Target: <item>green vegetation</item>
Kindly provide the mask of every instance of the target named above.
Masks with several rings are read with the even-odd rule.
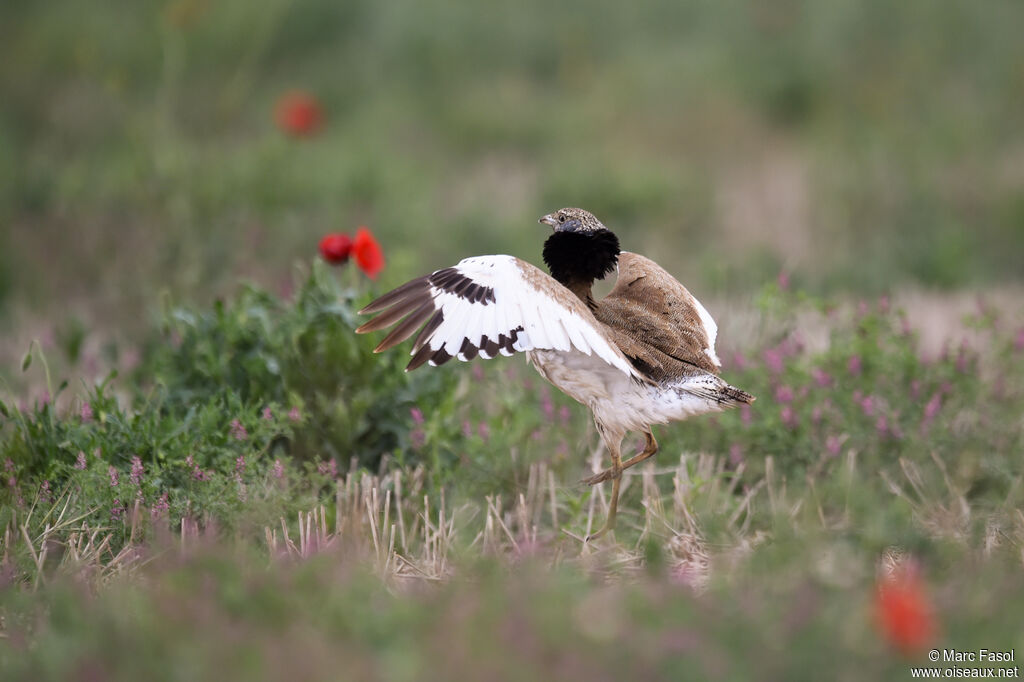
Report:
[[[50,679],[906,679],[931,648],[1008,650],[1023,641],[1024,323],[1019,297],[1023,238],[1024,5],[1012,0],[919,2],[523,3],[501,7],[452,2],[142,0],[130,4],[9,1],[0,8],[0,679]],[[403,352],[371,353],[380,335],[356,336],[357,308],[391,285],[472,254],[506,252],[540,262],[539,216],[565,204],[590,208],[621,236],[625,248],[656,256],[717,314],[728,381],[759,397],[751,408],[657,429],[659,456],[626,475],[615,537],[581,542],[605,517],[608,490],[577,484],[605,455],[585,410],[546,385],[519,357],[405,373]],[[379,282],[313,260],[320,236],[364,224],[380,239],[387,261]],[[918,609],[884,606],[879,587],[897,575],[912,575]],[[319,124],[282,123],[275,110],[291,90],[323,114]]]
[[[353,334],[353,292],[318,265],[290,303],[252,287],[209,311],[171,308],[132,377],[110,379],[73,401],[54,400],[19,409],[6,405],[0,453],[9,485],[1,492],[5,589],[0,595],[9,676],[66,679],[95,668],[101,676],[205,678],[226,665],[260,679],[275,679],[300,651],[309,677],[323,676],[341,659],[362,679],[445,679],[464,674],[524,679],[570,671],[609,679],[637,669],[667,678],[695,668],[712,678],[747,679],[763,669],[753,661],[776,651],[775,675],[796,680],[827,667],[839,680],[899,674],[922,655],[892,652],[873,618],[874,584],[889,566],[912,566],[923,573],[941,629],[929,646],[1009,648],[1021,635],[1013,606],[1022,600],[1021,413],[1024,401],[1024,335],[991,310],[974,320],[983,345],[922,359],[903,316],[884,300],[872,309],[822,312],[832,331],[824,350],[804,351],[794,324],[820,305],[769,285],[761,296],[766,325],[781,330],[778,342],[730,363],[729,377],[761,397],[753,408],[660,430],[662,450],[652,466],[628,474],[616,539],[587,546],[581,540],[606,514],[606,491],[573,485],[594,442],[581,410],[501,360],[477,365],[480,370],[403,373],[400,352],[366,362],[373,341]],[[46,357],[33,350],[27,372],[41,371]]]
[[[910,2],[646,3],[536,3],[497,8],[442,1],[394,3],[268,0],[255,12],[250,2],[189,0],[94,5],[8,2],[1,11],[0,84],[5,104],[0,120],[0,219],[10,226],[0,252],[0,288],[10,303],[52,303],[87,284],[94,315],[109,320],[111,304],[140,313],[164,286],[202,297],[234,288],[239,273],[283,281],[293,261],[324,231],[366,222],[391,246],[387,284],[467,253],[511,252],[537,260],[536,217],[562,205],[585,205],[621,233],[628,249],[665,254],[665,265],[699,290],[745,292],[785,266],[817,290],[879,291],[909,281],[947,287],[1022,277],[1017,248],[1024,238],[1020,173],[1022,101],[1018,94],[1024,44],[1017,38],[1024,11],[1017,2]],[[272,103],[292,88],[306,88],[324,102],[326,125],[315,139],[289,141],[273,128]]]

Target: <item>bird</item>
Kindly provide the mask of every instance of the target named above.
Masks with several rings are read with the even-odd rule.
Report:
[[[615,528],[622,472],[654,456],[659,448],[651,427],[754,402],[755,397],[720,378],[721,363],[715,351],[717,325],[703,305],[674,277],[648,257],[620,250],[619,238],[588,210],[568,207],[543,216],[538,222],[553,229],[543,246],[542,257],[551,275],[513,255],[474,256],[410,281],[377,298],[358,312],[363,315],[377,315],[355,330],[365,334],[394,326],[373,351],[384,352],[415,335],[407,370],[444,364],[454,357],[462,361],[525,353],[529,363],[551,384],[589,409],[612,462],[609,468],[580,482],[591,486],[609,480],[613,482],[607,518],[601,529],[585,538],[593,541]],[[627,432],[642,432],[646,441],[642,452],[623,462],[620,447]],[[592,284],[617,271],[617,281],[608,295],[595,300]]]

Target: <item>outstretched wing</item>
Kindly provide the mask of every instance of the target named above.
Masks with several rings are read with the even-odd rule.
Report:
[[[636,335],[638,340],[683,363],[716,374],[722,365],[715,351],[717,326],[710,314],[690,292],[666,271],[648,258],[629,252],[622,252],[619,257],[619,273],[615,287],[600,303],[602,321],[630,335]]]
[[[357,333],[368,333],[398,324],[375,349],[375,353],[386,350],[409,338],[418,330],[407,371],[425,364],[440,365],[455,357],[464,361],[480,356],[489,359],[499,354],[511,356],[514,352],[545,349],[567,351],[574,349],[587,355],[595,355],[630,376],[642,378],[611,340],[586,305],[567,289],[536,267],[510,255],[491,255],[464,259],[456,265],[411,281],[384,295],[361,310],[361,314],[381,313],[357,329]]]

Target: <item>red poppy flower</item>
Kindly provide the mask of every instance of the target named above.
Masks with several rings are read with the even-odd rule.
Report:
[[[936,625],[934,611],[927,597],[924,586],[916,570],[912,568],[899,568],[894,574],[883,579],[878,583],[875,601],[875,608],[878,625],[885,639],[904,653],[908,654],[918,652],[930,645],[936,633]]]
[[[372,234],[366,227],[360,226],[357,230],[352,245],[352,252],[358,265],[368,277],[374,280],[384,266],[384,257],[381,247]]]
[[[352,240],[347,234],[339,233],[332,233],[323,237],[319,244],[319,250],[321,255],[325,261],[333,265],[337,265],[344,264],[349,258],[352,248]]]
[[[293,91],[281,96],[275,105],[275,120],[279,128],[286,133],[293,136],[299,137],[312,135],[320,129],[323,121],[323,110],[317,99],[308,93],[300,91]]]

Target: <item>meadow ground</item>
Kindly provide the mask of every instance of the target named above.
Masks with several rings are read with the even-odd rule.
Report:
[[[482,11],[458,3],[264,2],[176,0],[90,7],[75,2],[5,3],[0,16],[0,468],[0,678],[15,679],[908,679],[932,650],[1013,651],[1016,661],[938,661],[938,667],[1015,671],[1024,652],[1024,308],[1022,304],[1024,59],[1020,3],[783,2],[766,4],[602,3]],[[577,484],[604,456],[585,410],[550,388],[518,358],[405,373],[402,352],[371,355],[375,339],[353,335],[359,306],[404,279],[478,253],[509,252],[539,263],[539,216],[565,204],[589,207],[622,236],[626,248],[654,256],[701,297],[717,318],[727,379],[759,397],[753,407],[655,430],[662,448],[655,460],[627,474],[615,537],[581,541],[604,518],[607,490]],[[368,225],[384,250],[385,268],[371,281],[354,262],[331,268],[314,255],[321,235]]]

